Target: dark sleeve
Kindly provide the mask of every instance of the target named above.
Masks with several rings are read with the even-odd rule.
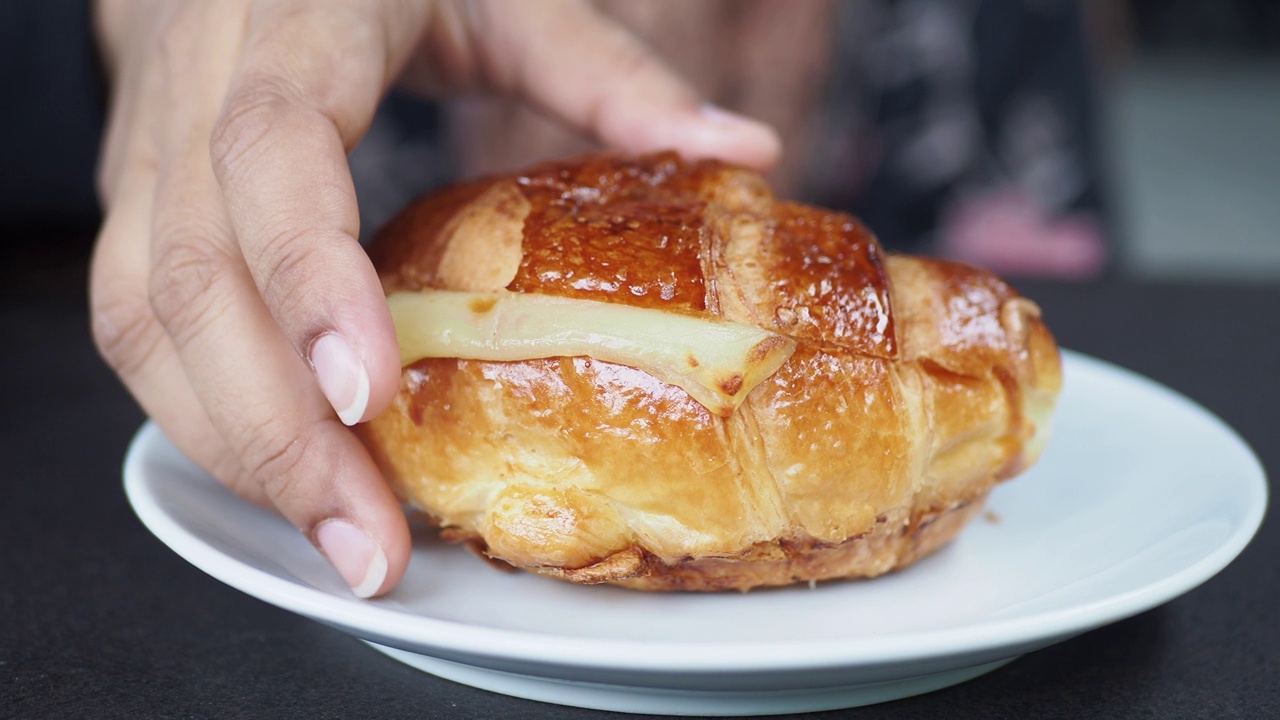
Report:
[[[89,0],[3,0],[0,4],[0,92],[4,93],[0,122],[0,228],[7,236],[45,229],[90,230],[97,224],[99,213],[93,184],[94,172],[104,120],[105,89],[96,55]]]

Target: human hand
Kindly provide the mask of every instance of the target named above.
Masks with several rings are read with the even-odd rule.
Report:
[[[827,164],[813,161],[832,152],[819,118],[831,111],[825,106],[837,61],[840,15],[835,0],[792,2],[770,0],[592,0],[596,9],[645,42],[706,99],[732,101],[735,109],[769,124],[781,136],[786,152],[766,177],[777,197],[801,197]],[[590,139],[513,98],[490,95],[448,105],[449,149],[465,177],[512,172],[540,161],[596,149]]]
[[[435,94],[483,91],[514,95],[610,145],[634,152],[670,147],[692,156],[715,156],[762,168],[776,160],[779,142],[768,127],[704,107],[695,94],[630,36],[578,0],[535,2],[342,0],[98,0],[99,36],[114,91],[99,181],[106,214],[92,264],[90,295],[94,336],[99,349],[146,412],[187,455],[239,494],[277,509],[311,539],[360,597],[385,593],[400,580],[411,548],[403,513],[363,446],[346,427],[378,414],[396,394],[400,370],[396,340],[378,278],[359,244],[356,201],[345,157],[366,130],[385,89],[394,82]]]

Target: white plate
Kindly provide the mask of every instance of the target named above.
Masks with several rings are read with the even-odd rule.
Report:
[[[862,705],[930,691],[977,676],[1025,653],[1159,605],[1205,582],[1238,555],[1260,525],[1268,496],[1265,475],[1251,451],[1231,429],[1193,402],[1140,376],[1078,354],[1066,353],[1066,383],[1052,441],[1039,466],[993,493],[987,518],[977,520],[951,546],[903,572],[868,582],[841,582],[738,594],[648,594],[607,587],[579,587],[530,575],[497,572],[462,549],[421,538],[403,584],[387,599],[358,601],[290,524],[231,495],[183,457],[152,424],[144,425],[131,446],[124,469],[127,494],[141,520],[177,553],[212,576],[253,596],[360,637],[393,657],[439,676],[498,692],[557,703],[631,712],[718,715],[785,713]]]

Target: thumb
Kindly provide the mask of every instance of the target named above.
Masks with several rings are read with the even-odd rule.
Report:
[[[508,4],[481,12],[473,27],[475,46],[492,83],[499,89],[517,95],[555,117],[611,146],[635,153],[672,148],[687,156],[716,158],[763,170],[777,162],[782,147],[776,132],[768,125],[704,103],[695,90],[659,59],[635,36],[582,1],[566,0],[559,2]]]

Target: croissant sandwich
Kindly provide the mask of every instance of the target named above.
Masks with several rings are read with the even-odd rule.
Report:
[[[874,576],[909,565],[948,542],[978,513],[991,487],[1027,468],[1040,454],[1061,380],[1060,354],[1035,305],[988,272],[949,262],[886,254],[868,231],[848,215],[778,200],[758,174],[714,161],[689,162],[668,153],[631,158],[597,155],[544,164],[518,174],[456,185],[412,204],[378,234],[370,249],[396,323],[404,369],[394,405],[358,430],[398,495],[438,523],[444,536],[501,563],[577,583],[613,583],[646,590],[738,590],[824,579]]]

